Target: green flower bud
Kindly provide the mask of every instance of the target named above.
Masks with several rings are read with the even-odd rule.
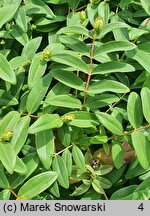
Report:
[[[44,50],[43,53],[42,59],[45,60],[49,60],[49,59],[52,55],[53,54],[53,50]]]
[[[36,25],[34,24],[33,23],[30,27],[31,30],[35,30],[36,29]]]
[[[10,23],[6,23],[5,26],[6,30],[8,30],[9,31],[11,27]]]
[[[66,114],[62,116],[61,119],[63,122],[67,122],[71,121],[75,119],[75,116],[72,114]]]
[[[80,13],[79,11],[79,17],[82,22],[84,22],[86,18],[86,14],[85,11],[81,11]]]
[[[103,27],[104,23],[104,19],[100,16],[99,16],[95,19],[94,24],[94,28],[96,32],[97,36],[98,35]]]
[[[4,132],[0,138],[1,141],[9,141],[13,135],[13,132],[12,131],[8,129],[9,130],[4,131]]]
[[[0,42],[1,45],[5,44],[5,41],[2,39]]]

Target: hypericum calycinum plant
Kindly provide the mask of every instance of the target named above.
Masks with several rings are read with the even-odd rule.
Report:
[[[148,1],[144,0],[129,1],[121,0],[108,1],[92,0],[23,0],[0,0],[0,7],[0,121],[0,200],[15,199],[19,200],[26,199],[88,199],[92,200],[99,199],[150,199],[150,194],[150,72],[150,10]]]

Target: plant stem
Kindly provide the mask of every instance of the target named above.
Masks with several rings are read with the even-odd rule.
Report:
[[[36,115],[22,113],[21,116],[28,116],[34,118],[40,118],[40,116],[34,116]]]
[[[69,146],[56,153],[53,154],[53,158],[54,157],[64,152],[64,151],[73,147],[73,144]]]
[[[127,94],[125,93],[118,99],[120,100],[116,102],[109,107],[106,111],[106,113],[110,111],[108,110],[111,110],[115,105],[119,103],[122,98]]]
[[[9,191],[15,196],[16,199],[18,197],[16,193],[10,188],[9,187]]]
[[[129,135],[134,132],[143,130],[147,128],[150,128],[150,124],[149,124],[147,125],[146,125],[142,127],[134,129],[130,131],[126,132],[122,135],[114,135],[116,136],[112,135],[108,140],[112,140],[118,137],[126,136]]]
[[[140,128],[137,128],[126,133],[125,135],[127,135],[137,131],[143,130],[150,127],[150,124],[147,125]]]
[[[104,190],[104,196],[106,200],[109,200],[105,192]]]
[[[82,6],[81,7],[74,10],[74,12],[76,12],[88,6],[86,5]]]
[[[84,98],[82,107],[82,111],[84,111],[85,106],[87,97],[87,93],[89,86],[90,81],[91,79],[92,71],[93,61],[94,51],[95,39],[93,39],[92,44],[91,52],[90,57],[90,62],[89,71],[86,83],[86,86],[84,92]]]

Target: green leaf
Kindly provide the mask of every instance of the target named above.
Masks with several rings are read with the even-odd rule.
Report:
[[[96,115],[98,119],[102,124],[103,125],[105,125],[103,126],[107,128],[107,130],[108,130],[114,134],[119,135],[123,135],[123,129],[121,123],[114,117],[106,113],[101,112],[97,112],[99,113],[96,113]]]
[[[86,106],[90,108],[91,109],[95,109],[100,108],[111,105],[111,104],[119,101],[120,100],[119,97],[113,94],[112,94],[102,93],[104,94],[94,96],[92,97],[87,98]]]
[[[85,161],[85,160],[84,156],[82,152],[79,148],[80,147],[74,146],[73,145],[72,152],[73,159],[78,168],[82,170],[85,170],[85,164],[86,166]]]
[[[90,143],[93,144],[100,144],[107,143],[108,139],[107,136],[101,135],[97,135],[95,136],[90,139]]]
[[[38,37],[31,39],[24,47],[22,51],[22,54],[20,54],[30,60],[32,59],[40,45],[42,38],[43,37]]]
[[[6,115],[5,115],[0,123],[0,136],[7,130],[13,130],[17,123],[20,117],[19,113],[16,111],[11,111]]]
[[[148,167],[148,170],[145,170],[140,164],[137,158],[138,157],[134,158],[130,165],[129,166],[129,167],[126,173],[125,178],[125,179],[129,179],[136,178],[134,177],[140,176],[144,173],[150,169]]]
[[[13,136],[10,143],[11,143],[12,147],[13,147],[16,154],[18,154],[22,148],[27,138],[28,134],[28,130],[30,121],[30,117],[28,116],[24,116],[26,117],[23,117],[18,121],[16,126],[13,131]]]
[[[77,187],[73,193],[69,195],[72,196],[79,196],[85,193],[86,192],[87,192],[91,185],[89,184],[83,184],[85,183],[82,184],[78,187]]]
[[[96,192],[100,194],[104,194],[104,191],[100,184],[99,180],[95,179],[93,179],[92,186]]]
[[[110,180],[113,185],[119,181],[121,178],[123,174],[124,176],[125,169],[126,171],[126,166],[123,166],[119,169],[114,169],[109,173],[107,175],[107,179]]]
[[[20,67],[24,65],[25,65],[29,64],[29,60],[22,56],[17,56],[13,58],[12,58],[9,62],[13,70],[15,70]]]
[[[140,1],[142,5],[142,6],[149,16],[150,14],[150,9],[149,0],[140,0]]]
[[[149,54],[150,54],[150,48],[149,50],[150,46],[150,42],[144,42],[146,43],[141,43],[137,46],[139,50],[142,50]]]
[[[116,52],[121,51],[125,52],[123,51],[131,50],[136,48],[136,45],[130,42],[126,41],[112,41],[105,43],[101,45],[100,46],[95,48],[94,57],[96,57],[96,58],[100,55],[104,54],[105,53]]]
[[[15,19],[16,24],[23,30],[21,31],[27,32],[28,30],[28,22],[25,9],[24,7],[19,7],[19,8],[16,13],[14,17]]]
[[[54,140],[54,136],[51,130],[48,130],[40,132],[35,135],[35,141],[36,145],[37,153],[39,157],[41,162],[47,171],[48,169],[49,171],[52,161],[52,157],[54,153],[55,149]]]
[[[52,70],[51,71],[51,75],[60,82],[64,84],[65,85],[78,90],[83,91],[84,91],[85,87],[85,85],[81,79],[82,78],[80,78],[75,74],[72,72],[59,69],[54,69]]]
[[[0,28],[2,28],[2,26],[12,18],[16,12],[21,2],[21,0],[18,0],[9,5],[4,6],[0,8]]]
[[[145,88],[142,88],[141,93],[142,104],[143,112],[145,118],[148,123],[150,123],[150,101],[148,99],[150,96],[150,91],[147,87],[143,87]]]
[[[17,25],[13,25],[11,28],[10,34],[11,32],[11,34],[14,38],[16,40],[21,44],[24,46],[28,43],[29,39],[27,33],[23,32],[21,28]]]
[[[10,199],[11,193],[9,189],[4,189],[6,190],[2,190],[0,193],[0,200],[5,200],[5,201]]]
[[[59,95],[61,91],[62,94],[69,94],[70,90],[71,89],[60,82],[59,82],[55,85],[54,86],[49,92],[46,97],[45,101],[50,98],[56,95]]]
[[[0,106],[13,106],[18,104],[18,102],[16,98],[8,93],[8,92],[1,89],[0,90],[0,98],[1,98],[0,102]]]
[[[45,95],[50,85],[52,78],[50,73],[46,75],[37,82],[31,90],[27,98],[26,106],[27,108],[28,113],[30,113],[30,114],[35,112],[39,107],[41,103],[41,102]]]
[[[17,67],[16,73],[16,77],[17,81],[16,85],[11,85],[10,90],[10,94],[14,96],[15,96],[18,100],[20,95],[25,79],[25,69],[23,67],[19,67],[18,69]]]
[[[80,56],[75,55],[73,51],[68,52],[70,53],[64,51],[62,52],[60,52],[51,56],[51,60],[56,62],[64,64],[70,66],[74,68],[74,70],[78,70],[84,72],[84,73],[88,73],[89,69],[87,64],[80,58]]]
[[[60,29],[57,33],[58,34],[66,34],[73,35],[78,34],[76,35],[80,34],[79,35],[91,36],[89,32],[86,28],[77,26],[67,26],[69,27],[64,27]]]
[[[58,114],[45,114],[42,116],[32,124],[29,128],[28,133],[33,134],[46,130],[52,129],[53,128],[57,128],[61,127],[63,123],[61,119]]]
[[[113,34],[116,41],[129,41],[129,35],[128,31],[129,33],[128,27],[130,26],[126,27],[128,26],[124,27],[125,28],[121,27],[113,30]],[[119,22],[123,24],[123,22],[125,26],[126,25],[125,21],[121,18],[120,19],[119,13],[115,13],[111,18],[111,24],[115,23],[113,24],[116,25],[116,22]]]
[[[57,95],[50,98],[45,101],[48,105],[55,106],[60,107],[58,106],[63,107],[75,109],[82,109],[82,106],[81,101],[74,96],[72,95],[67,95],[63,94],[65,95]]]
[[[25,199],[29,200],[30,199],[34,197],[39,194],[45,190],[56,180],[58,176],[56,172],[48,171],[40,174],[36,175],[30,179],[19,189],[18,194],[19,197],[18,200]]]
[[[70,177],[72,172],[72,156],[71,152],[67,149],[63,152],[62,156],[62,160],[63,158],[65,165],[66,163],[66,167],[68,172],[68,177]]]
[[[113,166],[109,165],[101,165],[100,167],[96,168],[95,169],[94,173],[97,175],[105,175],[109,173],[113,168]]]
[[[92,75],[97,74],[106,74],[120,72],[131,72],[135,71],[135,68],[131,65],[127,63],[114,61],[109,62],[103,63],[97,66],[93,69]]]
[[[9,183],[6,176],[3,171],[0,170],[0,188],[5,189],[9,187]]]
[[[83,42],[77,38],[73,36],[64,35],[60,35],[62,36],[59,36],[59,40],[63,43],[68,47],[74,51],[79,52],[80,54],[89,56],[89,47]]]
[[[93,26],[96,15],[97,17],[98,9],[97,4],[88,4],[87,7],[87,13],[88,19],[91,25]]]
[[[16,161],[16,156],[14,151],[11,145],[9,144],[11,143],[4,144],[0,142],[0,159],[3,165],[8,172],[8,173],[12,174],[13,173]]]
[[[78,6],[78,5],[80,2],[80,0],[72,1],[73,0],[68,0],[69,7],[73,10],[75,10]]]
[[[94,169],[91,165],[86,164],[86,169],[91,172],[89,173],[93,175],[95,174]]]
[[[58,183],[56,180],[48,189],[50,193],[52,193],[55,197],[59,198],[60,196],[59,188]]]
[[[31,1],[27,1],[26,4],[27,14],[31,15],[32,14],[46,14],[46,16],[50,19],[54,18],[55,17],[52,10],[50,8],[46,3],[40,0],[33,0]]]
[[[40,81],[41,77],[44,75],[47,65],[46,61],[42,60],[40,55],[35,55],[32,60],[29,70],[28,81],[28,85],[29,89],[33,88],[36,84],[36,83]]]
[[[55,42],[49,42],[51,43],[47,46],[45,48],[42,53],[42,56],[41,57],[47,61],[51,60],[51,56],[54,54],[65,52],[66,53],[70,53],[70,52],[69,50],[65,50],[65,46],[62,44],[57,42],[57,41]],[[48,57],[46,53],[48,50],[49,55],[48,53]],[[76,55],[75,52],[74,54]]]
[[[88,91],[89,94],[94,93],[92,94],[97,94],[109,91],[111,92],[120,93],[126,93],[130,91],[130,89],[128,87],[121,83],[116,81],[103,79],[104,80],[98,81],[90,85]]]
[[[131,92],[128,98],[127,109],[128,118],[131,124],[134,128],[136,128],[140,127],[143,119],[142,108],[141,100],[138,94],[134,92]]]
[[[18,173],[23,174],[27,172],[27,168],[25,164],[23,163],[22,159],[21,159],[18,157],[16,157],[16,163],[14,169],[14,171]]]
[[[81,111],[73,111],[75,112],[70,112],[65,115],[73,116],[71,117],[73,118],[69,123],[70,125],[82,128],[94,127],[98,125],[99,125],[99,123],[96,117],[93,113],[91,113],[84,111],[85,112]]]
[[[67,189],[68,187],[69,189],[69,180],[68,173],[65,162],[64,161],[62,157],[58,155],[56,156],[55,156],[52,163],[52,167],[53,171],[54,171],[58,174],[58,178],[57,180],[59,184],[63,187]]]
[[[11,175],[11,188],[14,189],[16,188],[26,180],[35,170],[38,166],[39,162],[39,160],[36,154],[34,153],[30,153],[26,155],[22,160],[25,165],[27,169],[26,173],[25,173],[22,175],[14,173],[15,174]]]
[[[14,72],[11,66],[5,57],[1,52],[0,55],[0,60],[1,64],[0,69],[0,78],[6,81],[7,82],[8,82],[14,85],[16,84],[16,77]]]
[[[115,23],[111,23],[104,25],[104,26],[101,31],[98,37],[98,39],[99,39],[103,38],[106,34],[116,29],[127,28],[129,28],[129,25],[125,24],[127,23],[121,22],[113,22]]]
[[[129,1],[123,0],[121,0],[120,3],[120,7],[123,9],[127,6],[133,1],[131,0],[127,0]]]
[[[136,152],[137,157],[139,161],[139,162],[141,165],[145,170],[149,168],[150,164],[150,153],[149,142],[147,138],[142,132],[138,131],[131,133],[132,141],[133,145]]]
[[[58,128],[57,131],[59,139],[64,146],[66,147],[70,145],[71,139],[71,130],[69,125],[64,123],[62,127]]]
[[[150,71],[150,61],[147,61],[148,58],[149,60],[149,54],[144,51],[137,48],[138,49],[135,49],[131,51],[126,52],[126,56],[129,58],[136,60],[137,62],[143,66],[143,68],[147,70],[148,71]]]
[[[133,195],[133,193],[137,187],[137,185],[129,185],[131,186],[124,187],[114,192],[111,197],[110,200],[131,200]]]
[[[104,19],[104,23],[107,24],[109,19],[110,14],[110,10],[109,5],[107,2],[104,1],[102,2],[98,5],[98,15],[102,17]]]
[[[136,194],[137,193],[139,197],[140,193],[144,192],[142,193],[147,193],[147,191],[149,195],[150,186],[149,181],[150,183],[150,177],[147,178],[140,184],[138,186],[135,190],[134,193]]]
[[[148,33],[147,30],[136,28],[132,28],[129,32],[129,36],[130,40],[133,40],[131,41],[136,40],[138,40],[136,39],[143,35]]]
[[[124,153],[122,147],[123,146],[119,143],[117,142],[119,141],[113,141],[112,144],[112,157],[114,164],[117,169],[120,169],[123,164],[124,158]]]
[[[112,183],[107,179],[103,177],[99,176],[97,176],[96,179],[97,181],[98,179],[99,183],[103,189],[107,189],[111,187],[112,185]]]

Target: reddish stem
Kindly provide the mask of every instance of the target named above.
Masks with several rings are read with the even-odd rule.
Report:
[[[21,115],[24,116],[28,116],[34,118],[40,118],[40,116],[34,116],[36,115],[22,113]]]
[[[116,136],[112,135],[109,139],[110,140],[112,140],[117,137],[125,136],[129,135],[134,132],[143,130],[147,128],[150,128],[150,124],[149,124],[147,125],[146,125],[142,127],[133,129],[133,130],[126,132],[122,135],[114,135]]]
[[[16,199],[18,197],[16,193],[10,188],[9,187],[9,191],[15,196]]]

